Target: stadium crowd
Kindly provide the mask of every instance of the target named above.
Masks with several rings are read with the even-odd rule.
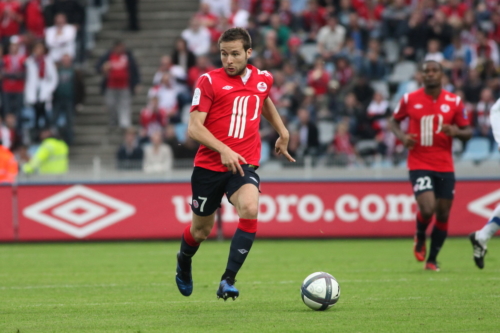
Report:
[[[322,157],[327,165],[346,165],[370,163],[376,155],[389,164],[398,164],[406,158],[404,148],[389,130],[387,121],[401,96],[422,86],[417,64],[430,58],[441,63],[446,73],[443,88],[462,97],[476,137],[486,137],[494,145],[488,115],[490,107],[500,95],[500,56],[498,47],[500,42],[500,2],[493,0],[293,0],[202,0],[199,9],[176,42],[172,54],[163,56],[149,92],[149,104],[141,111],[140,130],[137,142],[145,144],[152,133],[162,129],[167,143],[178,133],[176,141],[186,139],[182,132],[185,127],[193,87],[199,76],[222,65],[216,41],[225,29],[237,26],[247,28],[253,40],[253,54],[249,62],[261,70],[268,70],[273,74],[274,84],[270,96],[291,131],[290,152],[300,160],[303,156]],[[263,122],[261,133],[263,144],[263,162],[274,157],[272,150],[277,135]],[[173,159],[181,158],[176,154],[177,146],[171,146]],[[455,152],[460,153],[465,148],[457,141]]]

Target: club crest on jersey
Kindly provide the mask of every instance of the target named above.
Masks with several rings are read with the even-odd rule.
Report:
[[[257,85],[257,89],[261,92],[265,92],[267,89],[267,84],[264,82],[259,82]]]
[[[443,104],[442,106],[441,104],[440,110],[445,113],[449,112],[450,110],[450,106],[445,104]]]
[[[194,92],[193,98],[192,101],[192,106],[199,105],[200,101],[201,94],[201,90],[198,88],[196,88]]]
[[[192,201],[193,206],[196,208],[200,207],[199,206],[199,204],[197,200],[196,199]]]

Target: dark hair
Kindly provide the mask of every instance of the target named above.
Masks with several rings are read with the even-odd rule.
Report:
[[[442,64],[437,61],[433,60],[425,60],[421,65],[420,67],[420,71],[424,71],[424,66],[429,63],[434,63],[438,65],[441,72],[445,71],[444,70],[443,66],[442,65]]]
[[[222,42],[230,42],[239,40],[242,41],[243,47],[245,51],[246,51],[252,47],[252,42],[251,38],[249,34],[246,29],[240,28],[230,28],[223,33],[219,39],[218,43],[219,47]]]

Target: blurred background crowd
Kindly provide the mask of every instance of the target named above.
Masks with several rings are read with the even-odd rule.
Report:
[[[84,102],[85,86],[81,70],[95,70],[103,76],[104,105],[110,116],[109,130],[123,129],[124,141],[115,154],[119,169],[141,169],[147,172],[162,172],[177,166],[176,161],[193,159],[198,145],[185,136],[193,89],[199,76],[221,66],[217,41],[222,32],[231,27],[245,27],[253,38],[253,53],[249,63],[273,74],[274,82],[270,96],[291,132],[290,151],[301,165],[308,155],[314,164],[345,166],[381,164],[389,166],[402,166],[406,158],[405,150],[388,129],[387,121],[402,95],[422,87],[417,65],[424,60],[432,59],[441,63],[445,70],[443,88],[462,97],[477,140],[465,145],[456,140],[452,149],[457,156],[466,155],[468,149],[483,149],[487,155],[495,150],[489,119],[489,110],[500,94],[500,2],[494,0],[202,0],[186,28],[176,40],[174,50],[158,59],[158,69],[151,82],[141,81],[140,70],[142,62],[127,45],[126,39],[116,41],[96,64],[87,64],[86,54],[92,47],[97,24],[89,25],[88,20],[105,10],[106,4],[97,0],[81,3],[75,0],[31,1],[3,0],[0,4],[0,35],[4,54],[1,63],[1,118],[0,129],[3,145],[10,148],[22,161],[29,145],[37,142],[41,129],[48,127],[71,146],[75,111]],[[273,150],[276,134],[264,120],[260,128],[263,144],[262,163],[276,159]],[[129,11],[129,31],[139,31],[137,0],[126,0]],[[148,101],[140,112],[139,121],[134,123],[132,103],[135,93],[148,95]]]

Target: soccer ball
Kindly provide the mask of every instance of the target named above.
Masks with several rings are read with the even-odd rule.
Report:
[[[340,296],[340,287],[336,279],[330,274],[323,272],[315,272],[306,277],[301,286],[301,296],[304,303],[313,310],[319,311],[323,311],[333,306],[338,300]]]

